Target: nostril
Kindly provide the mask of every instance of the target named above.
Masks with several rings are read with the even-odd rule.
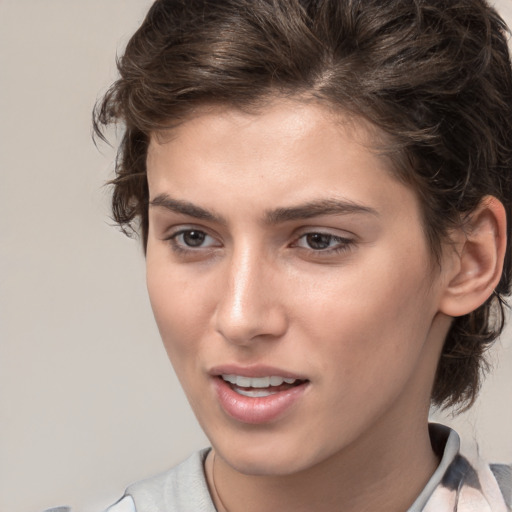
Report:
[[[215,320],[215,329],[221,336],[229,342],[240,345],[245,345],[250,344],[256,341],[273,340],[283,336],[287,329],[288,324],[286,314],[280,308],[265,304],[258,304],[256,301],[246,307],[234,308],[230,310],[224,305],[217,310]]]

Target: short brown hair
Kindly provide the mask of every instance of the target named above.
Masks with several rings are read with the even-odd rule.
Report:
[[[144,245],[148,237],[148,191],[146,175],[146,156],[151,132],[177,124],[200,104],[222,103],[247,109],[277,95],[311,95],[345,112],[367,119],[385,133],[392,142],[385,150],[394,163],[397,176],[416,190],[421,201],[426,236],[434,254],[438,256],[443,238],[489,194],[499,199],[507,209],[508,236],[505,268],[495,292],[481,307],[467,315],[455,318],[443,348],[432,393],[434,405],[471,405],[477,395],[482,369],[487,369],[483,353],[503,329],[505,296],[509,293],[511,257],[512,75],[505,23],[485,0],[156,0],[118,63],[120,77],[96,106],[94,120],[96,133],[102,137],[102,128],[112,122],[122,122],[125,130],[118,154],[112,204],[114,217],[127,234],[138,221]]]

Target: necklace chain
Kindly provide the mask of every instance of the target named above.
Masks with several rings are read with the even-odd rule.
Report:
[[[218,502],[222,508],[219,512],[229,512],[223,502],[217,489],[216,483],[215,480],[215,467],[216,455],[215,450],[213,450],[212,469],[212,482],[214,493],[216,497]]]

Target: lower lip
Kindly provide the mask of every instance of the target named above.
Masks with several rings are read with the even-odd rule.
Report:
[[[301,384],[265,397],[249,397],[239,394],[231,388],[232,387],[221,378],[214,378],[214,385],[220,404],[223,409],[229,416],[238,421],[249,424],[259,424],[268,423],[278,419],[291,409],[303,395],[307,387],[307,381]]]

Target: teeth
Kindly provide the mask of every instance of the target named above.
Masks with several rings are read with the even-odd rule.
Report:
[[[222,375],[222,379],[232,384],[236,384],[236,375],[232,375],[228,374],[229,375]]]
[[[241,395],[254,398],[261,397],[266,397],[277,393],[276,391],[272,391],[260,389],[244,389],[238,388],[237,387],[236,392]]]
[[[270,377],[264,377],[262,378],[252,378],[246,379],[250,381],[249,382],[248,387],[259,388],[265,388],[270,386]],[[237,380],[238,382],[238,377]]]
[[[270,385],[273,386],[278,386],[282,384],[285,379],[282,378],[277,376],[273,376],[271,377],[270,378]],[[290,380],[289,378],[288,380]]]
[[[252,379],[248,377],[238,376],[237,375],[235,384],[240,387],[251,387],[251,383]]]
[[[284,383],[291,384],[295,383],[297,379],[291,378],[286,378],[278,376],[271,376],[255,378],[248,377],[229,374],[222,375],[223,380],[242,388],[266,388],[270,386],[279,386]],[[250,397],[255,395],[246,395]]]

